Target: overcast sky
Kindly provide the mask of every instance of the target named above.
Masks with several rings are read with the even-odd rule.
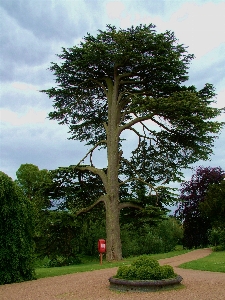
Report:
[[[134,25],[154,23],[159,33],[168,30],[174,31],[180,42],[189,46],[189,53],[194,53],[196,57],[190,68],[190,84],[195,84],[200,90],[206,82],[214,84],[217,94],[217,107],[225,107],[225,36],[224,32],[225,24],[225,2],[201,0],[190,1],[182,0],[123,0],[119,1],[97,0],[0,0],[1,39],[0,43],[1,59],[0,66],[1,88],[0,92],[1,106],[0,153],[0,170],[15,179],[17,171],[21,164],[30,163],[36,165],[41,169],[54,169],[60,166],[68,166],[76,163],[85,155],[87,148],[77,141],[68,140],[67,127],[60,125],[55,121],[48,120],[47,115],[52,109],[52,104],[47,95],[40,93],[39,90],[50,88],[55,85],[53,74],[47,70],[51,61],[56,62],[57,58],[54,54],[59,54],[62,47],[71,47],[79,42],[88,32],[95,35],[98,29],[105,30],[107,23],[123,28],[127,28]],[[214,167],[221,166],[225,171],[225,131],[224,129],[215,144],[214,153],[210,161],[195,164]],[[188,180],[192,172],[185,172]]]

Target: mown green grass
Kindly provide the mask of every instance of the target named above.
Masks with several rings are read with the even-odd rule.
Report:
[[[75,273],[82,272],[90,271],[109,268],[116,267],[118,267],[122,265],[128,265],[132,263],[132,261],[136,259],[138,257],[131,257],[118,262],[108,262],[103,260],[103,264],[101,265],[100,266],[99,260],[97,260],[93,262],[89,262],[83,263],[79,265],[74,265],[62,267],[46,268],[36,268],[35,270],[36,276],[37,278],[41,278],[57,276]],[[176,250],[171,252],[160,254],[154,254],[150,256],[158,260],[161,259],[167,258],[179,255],[189,252],[188,250],[184,250],[180,248]]]
[[[189,269],[206,271],[217,272],[224,272],[225,274],[225,251],[221,251],[219,252],[212,252],[209,256],[196,260],[182,264],[178,267],[182,268]]]

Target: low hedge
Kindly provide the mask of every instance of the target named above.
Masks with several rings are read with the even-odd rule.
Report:
[[[142,255],[144,256],[141,256],[136,260],[129,266],[121,266],[119,267],[116,275],[115,274],[115,278],[129,280],[158,280],[174,278],[178,275],[174,273],[174,271],[172,267],[168,265],[160,266],[157,260],[154,259],[146,255]]]

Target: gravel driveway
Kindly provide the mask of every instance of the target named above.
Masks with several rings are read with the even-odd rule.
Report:
[[[0,299],[3,300],[51,300],[55,299],[62,300],[100,300],[115,300],[119,299],[124,300],[143,300],[147,299],[160,300],[192,300],[196,299],[201,300],[217,300],[215,299],[225,300],[225,273],[201,271],[197,271],[177,268],[181,263],[197,259],[211,254],[211,249],[200,249],[181,255],[167,259],[159,260],[160,264],[169,264],[174,267],[175,272],[183,277],[182,283],[185,288],[175,290],[156,292],[145,292],[141,293],[133,292],[117,292],[109,290],[109,285],[108,278],[116,273],[117,268],[107,269],[61,276],[41,279],[27,282],[4,285],[0,286]]]

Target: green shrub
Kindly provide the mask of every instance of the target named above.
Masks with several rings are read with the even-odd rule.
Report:
[[[121,279],[126,278],[128,277],[128,273],[130,268],[129,266],[120,266],[118,269],[116,276],[116,277]]]
[[[213,229],[209,231],[209,240],[212,246],[214,244],[213,251],[221,251],[225,250],[225,229],[223,228],[217,227],[219,228],[213,228]]]
[[[115,277],[120,279],[131,280],[156,280],[167,279],[176,277],[176,275],[172,267],[167,265],[163,266],[160,266],[157,260],[153,259],[147,255],[143,255],[136,260],[130,265],[132,266],[120,266]]]
[[[58,267],[72,265],[76,265],[81,263],[81,260],[77,257],[66,257],[58,255],[57,255],[49,261],[48,266],[49,267]]]
[[[49,266],[49,263],[50,259],[46,256],[42,258],[38,257],[35,258],[35,268],[45,268]]]
[[[211,249],[215,252],[221,251],[225,251],[225,246],[223,245],[219,245],[214,247]]]
[[[121,228],[121,237],[122,245],[123,257],[135,256],[145,254],[152,254],[169,252],[174,250],[175,246],[181,242],[183,235],[183,231],[182,226],[176,219],[171,217],[165,220],[158,222],[158,224],[153,226],[148,224],[144,224],[144,225],[138,228],[132,223],[128,224],[124,224]]]
[[[146,267],[155,268],[159,266],[159,265],[158,261],[154,259],[147,255],[142,255],[133,262],[132,265],[138,268],[142,267]]]
[[[164,279],[173,278],[177,275],[174,272],[173,268],[171,267],[173,266],[165,265],[160,267],[161,279]]]
[[[136,275],[137,273],[136,279],[139,280],[154,280],[155,278],[155,271],[160,267],[151,268],[153,267],[147,266],[140,266],[137,270]]]
[[[22,191],[11,178],[2,172],[0,172],[0,284],[4,284],[24,281],[34,279],[34,243],[33,239],[34,231],[34,221],[33,208],[30,201],[24,196]]]

